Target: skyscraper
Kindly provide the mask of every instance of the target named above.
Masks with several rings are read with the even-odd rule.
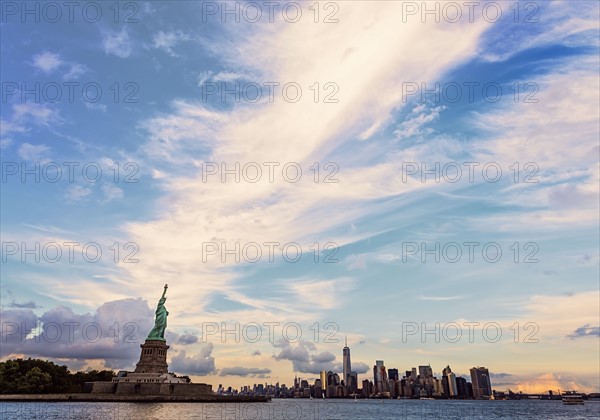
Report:
[[[492,395],[492,389],[488,369],[484,367],[474,367],[470,369],[473,389],[473,395],[475,399],[488,398]]]
[[[451,372],[447,374],[448,380],[449,396],[455,399],[458,395],[458,393],[456,381],[456,375],[452,372]]]
[[[346,385],[349,394],[356,393],[358,389],[358,376],[356,372],[350,372],[348,375],[348,384]]]
[[[471,398],[472,396],[472,384],[468,382],[465,378],[460,377],[456,377],[456,381],[458,394],[458,397],[463,398]],[[469,385],[471,385],[471,388],[469,388]]]
[[[344,384],[347,388],[350,384],[349,380],[349,376],[351,371],[351,365],[350,350],[347,344],[347,336],[345,339],[345,346],[343,349],[343,376]]]
[[[422,378],[426,378],[433,377],[433,373],[432,369],[430,365],[426,365],[428,366],[420,366],[418,367],[419,375]]]
[[[314,386],[314,391],[313,396],[316,398],[322,398],[323,394],[323,385],[320,378],[319,379],[315,379]]]
[[[453,371],[451,369],[448,364],[447,367],[443,369],[442,373],[444,377],[445,376],[446,376]]]
[[[389,384],[387,375],[387,371],[383,361],[377,360],[375,365],[374,370],[376,385],[375,387],[377,392],[381,393],[385,392],[389,392]]]
[[[339,384],[340,381],[337,373],[333,373],[332,371],[328,371],[326,374],[326,397],[328,398],[335,397],[336,395],[336,388]]]
[[[374,376],[374,384],[375,392],[382,392],[382,383],[384,379],[382,372],[385,374],[385,370],[384,361],[380,360],[376,360],[376,364],[373,368]]]
[[[442,381],[443,393],[445,398],[448,398],[454,395],[452,392],[451,387],[450,380],[453,379],[454,381],[454,391],[456,390],[455,379],[454,377],[451,378],[450,376],[452,373],[451,369],[448,364],[447,367],[443,369],[442,374]]]
[[[373,384],[367,379],[366,379],[362,381],[362,392],[365,397],[370,396],[373,392]]]

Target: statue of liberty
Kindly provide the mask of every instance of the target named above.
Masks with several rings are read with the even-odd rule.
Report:
[[[164,305],[166,298],[165,296],[168,286],[169,285],[165,284],[164,289],[162,296],[159,300],[155,314],[155,324],[153,328],[148,335],[147,340],[157,340],[166,341],[164,337],[164,333],[167,325],[167,318],[168,314],[169,314]]]

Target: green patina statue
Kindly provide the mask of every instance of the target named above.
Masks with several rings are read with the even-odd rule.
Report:
[[[169,314],[164,305],[166,298],[165,296],[168,286],[169,285],[165,284],[164,289],[162,296],[159,301],[157,307],[155,314],[155,324],[153,328],[148,335],[147,340],[157,340],[166,341],[164,337],[164,333],[167,325],[167,318],[168,314]]]

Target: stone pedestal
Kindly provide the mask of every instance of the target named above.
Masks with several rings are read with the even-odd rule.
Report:
[[[168,365],[166,361],[168,346],[165,341],[159,340],[146,340],[144,344],[140,345],[141,349],[140,359],[136,366],[134,373],[159,374],[163,374],[168,372]]]

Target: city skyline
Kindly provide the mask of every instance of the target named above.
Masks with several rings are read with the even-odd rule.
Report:
[[[458,394],[461,398],[465,398],[465,394],[459,394],[456,389],[458,379],[464,379],[463,376],[469,376],[473,382],[469,383],[470,393],[468,397],[477,399],[482,395],[489,396],[492,389],[490,372],[485,367],[473,367],[469,369],[470,376],[464,372],[457,375],[451,370],[449,365],[437,372],[431,368],[431,362],[427,365],[418,365],[418,370],[414,366],[411,371],[407,371],[405,376],[400,375],[397,368],[386,367],[383,360],[376,360],[371,372],[367,369],[361,375],[366,378],[361,381],[359,375],[355,372],[351,370],[351,363],[350,350],[347,339],[347,334],[344,337],[344,346],[342,349],[342,362],[338,371],[333,367],[327,371],[321,370],[317,376],[304,372],[300,376],[296,370],[294,373],[294,388],[298,388],[301,381],[321,381],[325,383],[330,383],[330,375],[335,376],[335,380],[338,385],[343,386],[348,382],[350,388],[355,392],[360,391],[362,396],[365,381],[370,383],[370,389],[375,391],[366,395],[374,396],[383,392],[389,393],[391,388],[387,385],[389,380],[397,380],[411,377],[416,378],[434,378],[441,377],[439,386],[444,387],[441,395],[432,395],[437,398],[455,398]],[[556,391],[560,392],[560,388],[552,389],[553,388],[543,389],[546,383],[539,383],[535,389],[531,388],[525,389],[519,387],[509,386],[493,390],[500,392],[519,392],[539,394]],[[245,370],[250,375],[238,375],[241,376],[252,376],[257,373],[256,379],[264,379],[267,372],[263,369],[244,368],[240,367],[236,369]],[[214,387],[222,392],[227,387],[222,387],[222,379],[211,379],[221,377],[202,376],[201,378],[207,382],[211,383]],[[169,372],[198,379],[198,376],[169,367]],[[505,382],[501,382],[503,377],[510,376],[500,372],[497,377],[500,386],[509,385]],[[240,389],[246,388],[250,389],[243,378],[238,381]],[[266,389],[268,383],[269,387],[274,386],[272,377],[269,382],[264,382],[265,386],[264,388],[258,383],[261,389]],[[9,331],[10,335],[5,333],[5,337],[9,340],[14,337],[13,331]],[[446,377],[451,378],[449,383],[455,386],[441,383]],[[73,338],[73,334],[76,327],[70,326],[71,328],[69,339]],[[178,336],[167,331],[165,335],[171,338]],[[64,338],[61,331],[58,335],[60,342]],[[431,389],[429,395],[421,395],[421,398],[426,397],[431,397]],[[117,371],[124,370],[128,366],[122,367],[115,370]],[[351,381],[346,381],[346,372]],[[285,386],[287,382],[281,381],[281,385]],[[233,371],[229,375],[238,376]],[[586,392],[598,392],[592,389]],[[394,398],[402,396],[402,394],[397,394]],[[279,384],[279,378],[277,378],[276,384]],[[363,388],[359,388],[362,381]],[[569,391],[569,389],[563,389],[563,391]],[[409,395],[404,397],[412,398]],[[231,334],[231,330],[226,333]],[[254,388],[258,384],[254,383]],[[471,387],[471,383],[476,385]],[[54,361],[61,364],[58,360]],[[414,399],[417,395],[412,396]]]
[[[362,387],[357,386],[361,383],[354,372],[347,370],[350,364],[350,351],[346,336],[343,349],[343,377],[354,376],[351,380],[340,380],[338,373],[322,370],[317,378],[294,375],[293,385],[288,387],[286,383],[253,383],[253,385],[244,385],[237,389],[230,386],[219,384],[216,393],[223,395],[267,395],[283,398],[355,398],[359,396],[363,398],[454,399],[477,399],[514,398],[523,391],[515,393],[512,389],[498,390],[492,387],[489,369],[479,366],[470,367],[470,376],[466,379],[452,371],[449,365],[442,369],[441,375],[436,375],[430,364],[410,368],[401,375],[397,368],[386,368],[383,360],[376,360],[373,369],[372,381],[368,376],[362,381]],[[544,395],[549,398],[566,393],[573,393],[577,390],[549,389],[543,392],[534,393],[535,398]],[[525,393],[524,398],[528,398],[529,394]]]
[[[247,385],[242,386],[239,390],[218,384],[217,393],[228,393],[234,395],[238,393],[253,393],[268,394],[273,391],[277,395],[280,389],[285,393],[287,389],[294,392],[286,397],[321,398],[352,398],[356,395],[366,398],[376,397],[395,398],[401,397],[412,398],[436,397],[441,398],[462,398],[489,399],[493,394],[489,370],[484,367],[474,367],[470,369],[470,378],[472,382],[465,381],[461,375],[457,377],[448,365],[442,371],[442,378],[438,380],[430,365],[419,365],[417,374],[417,368],[405,371],[406,375],[400,376],[397,368],[386,368],[383,360],[376,360],[373,369],[372,381],[368,376],[362,381],[362,388],[358,386],[360,382],[356,372],[351,372],[350,350],[345,336],[345,342],[342,350],[343,358],[343,371],[341,380],[337,372],[321,370],[317,378],[310,377],[304,378],[295,374],[293,382],[293,386],[287,387],[285,383],[271,383]],[[403,382],[409,381],[406,385],[407,389],[403,390],[404,384],[400,385],[400,378]],[[417,386],[420,393],[410,388]],[[464,382],[461,388],[457,385]],[[314,381],[314,385],[309,384]]]
[[[360,385],[379,360],[399,370],[424,363],[467,379],[473,366],[489,367],[493,387],[539,393],[552,389],[600,390],[600,269],[599,60],[598,1],[424,2],[213,2],[144,1],[118,2],[1,2],[1,165],[0,360],[32,356],[68,365],[71,370],[133,369],[163,285],[168,282],[168,363],[171,370],[188,374],[195,382],[241,386],[251,380],[290,383],[295,374],[316,379],[324,369]]]

